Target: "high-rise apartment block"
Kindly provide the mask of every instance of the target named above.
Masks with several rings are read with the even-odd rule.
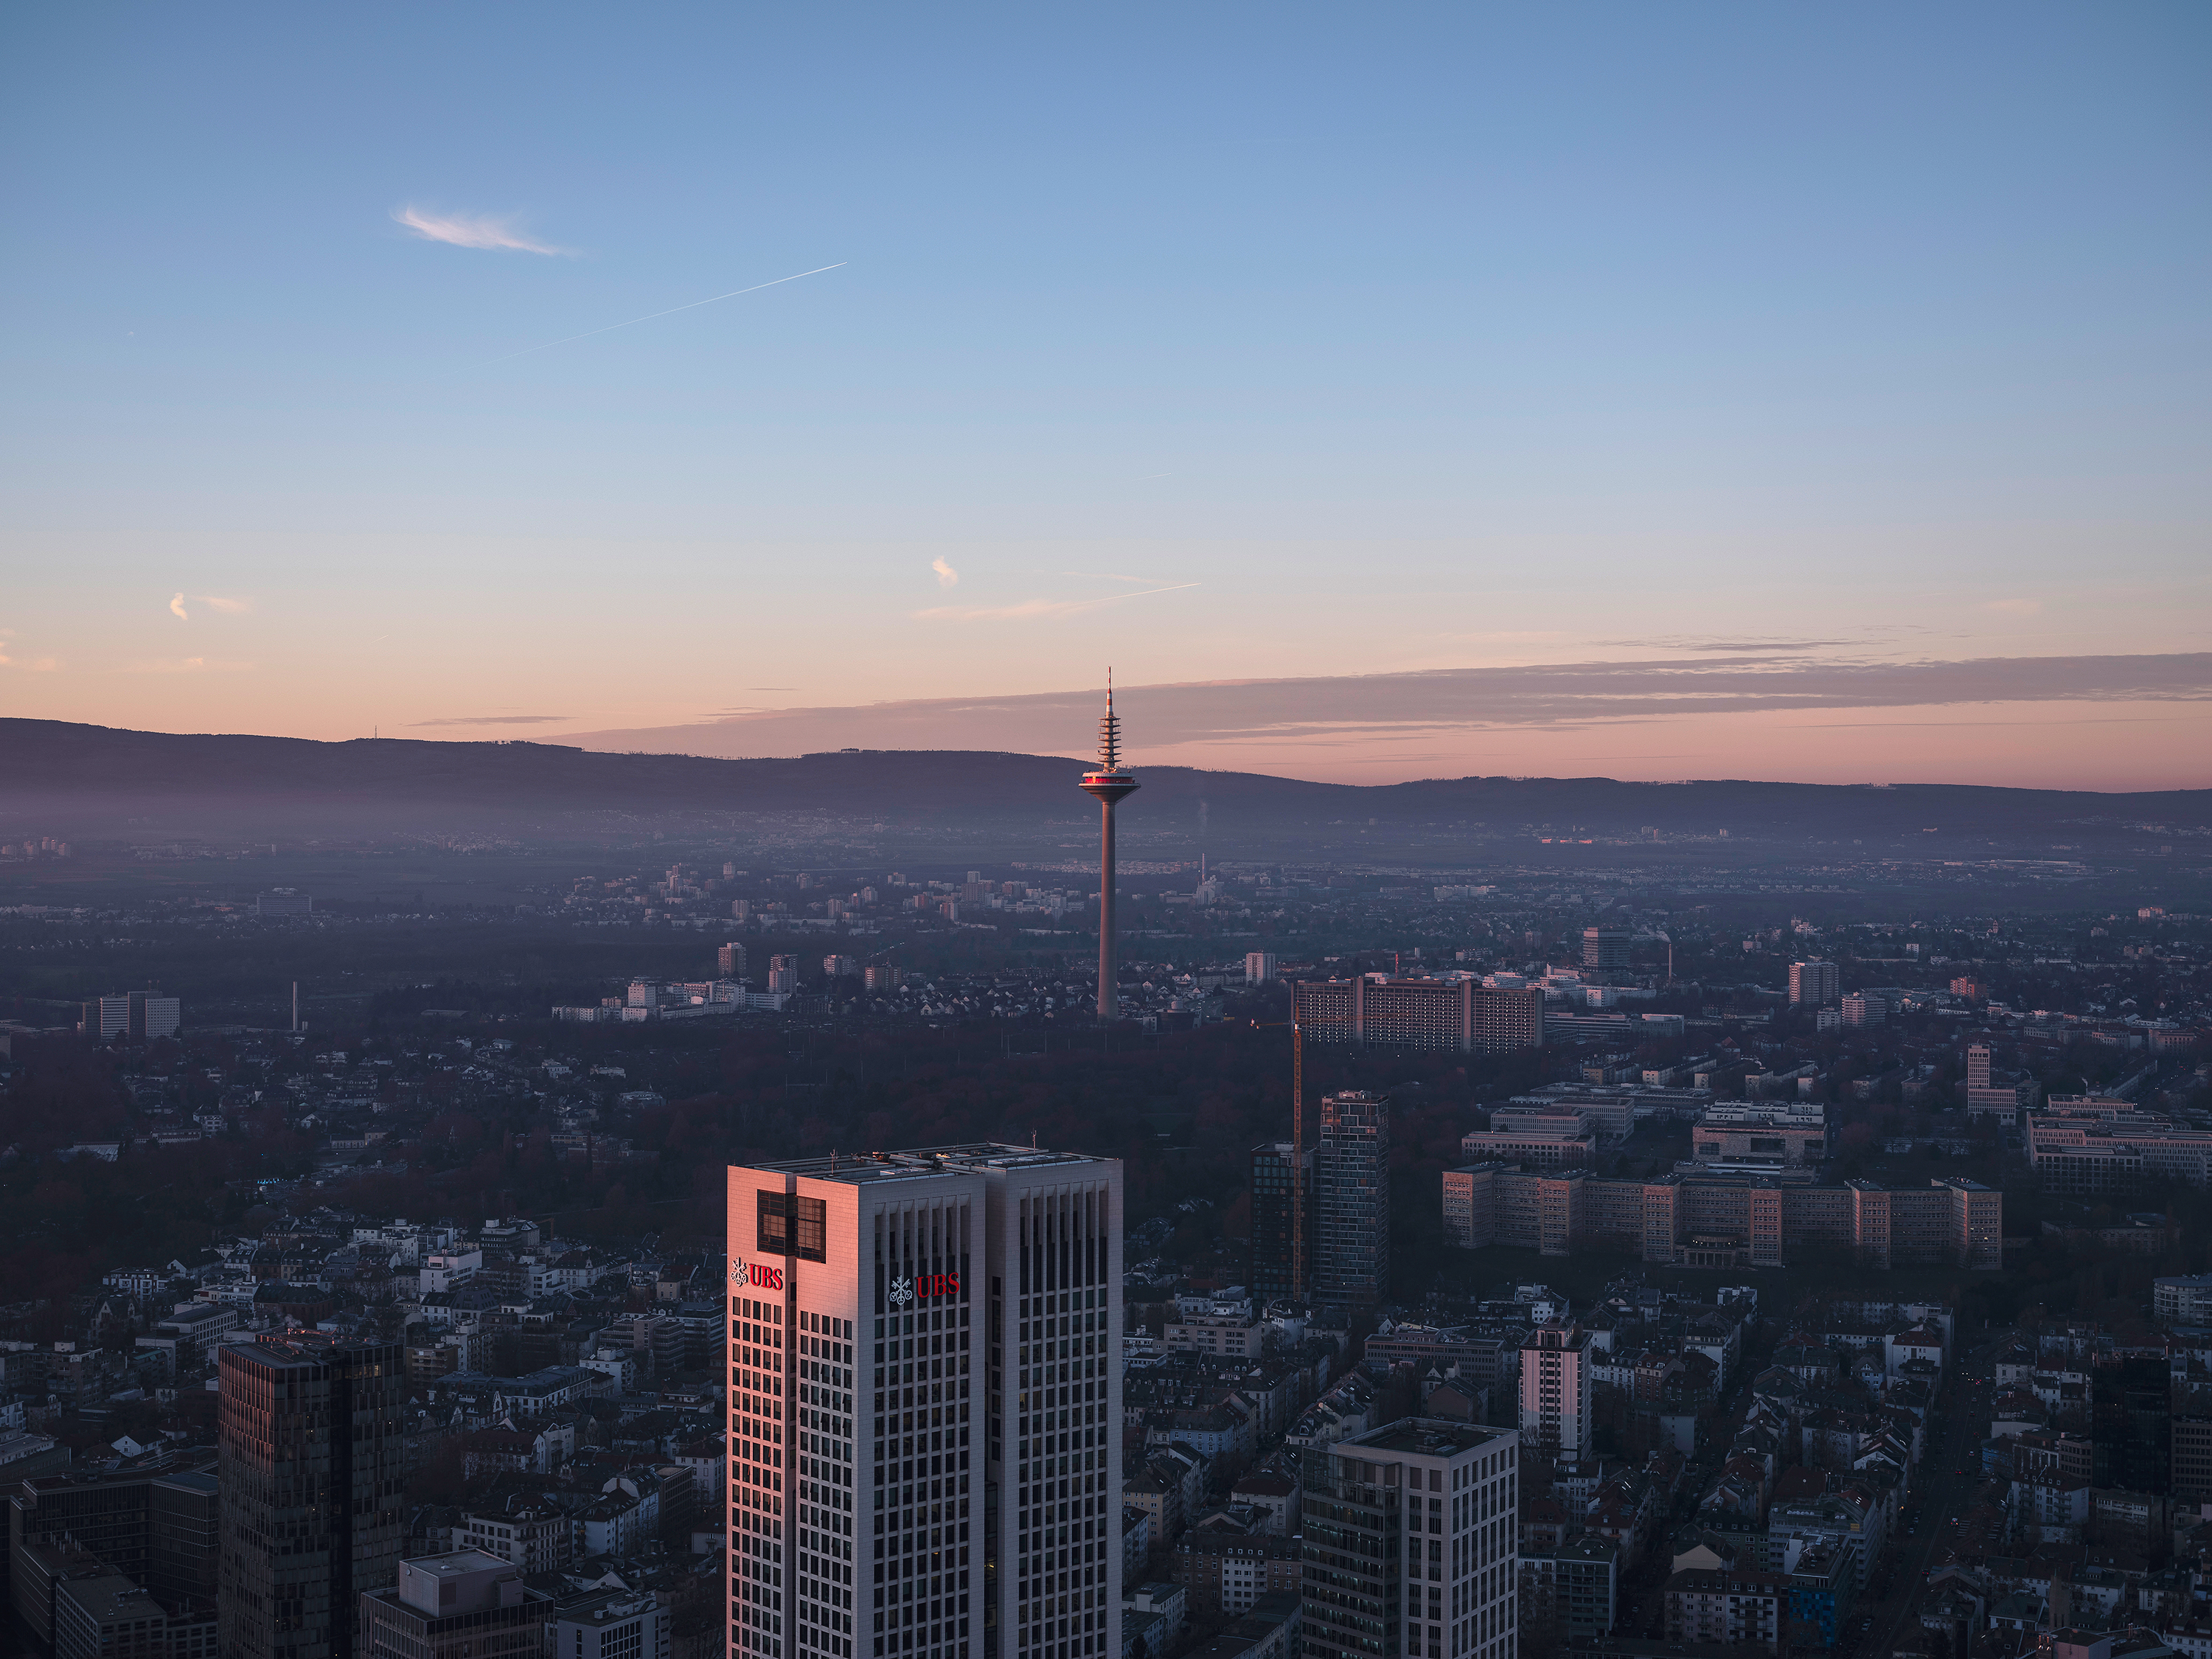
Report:
[[[1582,966],[1589,969],[1624,969],[1629,967],[1632,934],[1627,930],[1591,927],[1583,931],[1582,941]]]
[[[747,948],[741,943],[727,942],[718,948],[716,963],[719,975],[724,979],[742,977],[747,970]]]
[[[353,1659],[360,1595],[394,1582],[404,1539],[405,1463],[401,1424],[406,1383],[404,1348],[398,1343],[356,1343],[321,1333],[294,1332],[219,1348],[220,1640],[225,1659]]]
[[[771,994],[793,994],[799,990],[799,958],[795,955],[784,954],[770,956],[767,989]]]
[[[1587,1364],[1589,1333],[1571,1324],[1551,1323],[1537,1327],[1522,1343],[1520,1367],[1520,1431],[1523,1442],[1563,1455],[1578,1457],[1589,1444],[1591,1425],[1591,1395]]]
[[[1263,951],[1247,952],[1245,962],[1246,982],[1252,985],[1271,982],[1277,978],[1278,958],[1274,953]]]
[[[731,1653],[786,1659],[1119,1659],[1121,1171],[1114,1160],[986,1144],[729,1170],[732,1402],[730,1539]]]
[[[1291,1141],[1273,1141],[1254,1146],[1251,1155],[1251,1259],[1248,1286],[1256,1299],[1269,1301],[1292,1297],[1294,1276],[1297,1289],[1309,1297],[1314,1291],[1311,1241],[1316,1220],[1314,1176],[1316,1153],[1309,1146],[1299,1156]],[[1301,1209],[1307,1246],[1297,1274],[1292,1272],[1293,1231]]]
[[[1307,1449],[1302,1458],[1304,1591],[1300,1613],[1303,1654],[1311,1659],[1512,1659],[1517,1649],[1517,1481],[1520,1437],[1514,1431],[1443,1419],[1409,1417],[1329,1445]]]
[[[1298,981],[1292,987],[1298,1018],[1307,1042],[1356,1043],[1501,1053],[1542,1044],[1544,1038],[1544,995],[1541,987],[1492,988],[1468,976],[1443,979],[1395,979],[1368,975],[1346,981]]]
[[[101,997],[83,1006],[82,1020],[85,1033],[106,1042],[121,1037],[135,1041],[154,1040],[173,1036],[181,1024],[180,999],[143,991]]]
[[[1820,960],[1808,960],[1791,963],[1789,977],[1789,1000],[1791,1005],[1818,1007],[1836,1006],[1840,997],[1839,970],[1835,963]]]
[[[1389,1106],[1388,1097],[1361,1091],[1343,1091],[1323,1097],[1314,1170],[1315,1203],[1307,1220],[1314,1243],[1315,1291],[1322,1303],[1370,1306],[1385,1297],[1389,1279]]]

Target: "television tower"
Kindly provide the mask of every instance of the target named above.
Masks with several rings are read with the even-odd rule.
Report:
[[[1118,803],[1141,786],[1120,766],[1120,724],[1114,712],[1109,669],[1105,714],[1100,721],[1100,767],[1083,776],[1079,787],[1102,805],[1101,886],[1099,923],[1099,972],[1097,1012],[1099,1020],[1111,1022],[1119,1017],[1115,910],[1115,811]]]

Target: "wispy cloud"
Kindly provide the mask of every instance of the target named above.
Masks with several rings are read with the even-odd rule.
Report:
[[[1081,599],[1057,600],[1038,599],[1004,606],[973,607],[939,606],[915,611],[915,617],[921,620],[963,622],[1018,620],[1066,617],[1102,605],[1152,594],[1179,591],[1200,585],[1194,582]]]
[[[960,579],[959,572],[945,559],[940,556],[933,560],[931,567],[941,588],[949,589],[957,586]]]
[[[507,715],[477,717],[447,717],[410,723],[413,727],[503,725],[529,725],[564,722],[577,717],[548,714],[511,714]]]
[[[2212,653],[2104,656],[2058,656],[1894,663],[1843,662],[1782,653],[1440,670],[1394,673],[1116,687],[1117,703],[1152,749],[1213,743],[1347,745],[1528,728],[1566,732],[1625,723],[1658,726],[1687,716],[1942,708],[2025,702],[2212,704]],[[794,708],[735,714],[699,726],[569,734],[592,746],[702,754],[795,754],[825,746],[1006,749],[1056,753],[1095,716],[1095,690],[916,701],[849,708]],[[1964,708],[1952,718],[2002,718]]]
[[[52,672],[59,667],[58,659],[50,656],[26,660],[15,656],[12,642],[15,636],[14,630],[0,629],[0,668],[11,667],[25,672]]]
[[[191,674],[205,672],[226,672],[251,671],[255,665],[250,662],[217,659],[199,656],[179,659],[161,659],[137,662],[126,665],[126,672],[136,673],[164,674]]]
[[[168,605],[169,611],[179,620],[190,621],[187,600],[222,614],[236,615],[249,613],[252,608],[252,600],[245,597],[207,595],[191,595],[179,592],[173,596]]]
[[[1984,609],[2002,614],[2024,617],[2039,614],[2045,607],[2040,600],[2027,598],[2013,598],[1990,601],[1984,605]]]
[[[515,229],[513,217],[483,215],[429,213],[410,205],[393,211],[391,217],[420,239],[470,249],[494,251],[515,251],[550,256],[566,256],[573,251],[533,240]]]

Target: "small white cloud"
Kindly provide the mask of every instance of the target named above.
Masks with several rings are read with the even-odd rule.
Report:
[[[426,213],[410,205],[392,212],[392,218],[422,239],[469,249],[522,252],[553,256],[566,255],[571,251],[537,242],[514,230],[511,219],[485,215]]]
[[[2032,616],[2039,613],[2044,608],[2042,601],[2033,599],[2020,598],[1989,601],[1982,607],[1989,611],[2013,616]]]
[[[949,589],[957,586],[960,579],[959,573],[944,557],[940,556],[933,561],[931,567],[936,576],[940,587]]]
[[[185,606],[185,595],[182,592],[179,592],[172,598],[168,608],[172,614],[180,620],[189,621],[189,615]]]

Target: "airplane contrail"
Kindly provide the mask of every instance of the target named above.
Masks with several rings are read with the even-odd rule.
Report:
[[[526,348],[486,361],[487,363],[507,361],[514,357],[606,332],[765,289],[842,266],[849,262],[842,262],[789,276],[660,312]]]

